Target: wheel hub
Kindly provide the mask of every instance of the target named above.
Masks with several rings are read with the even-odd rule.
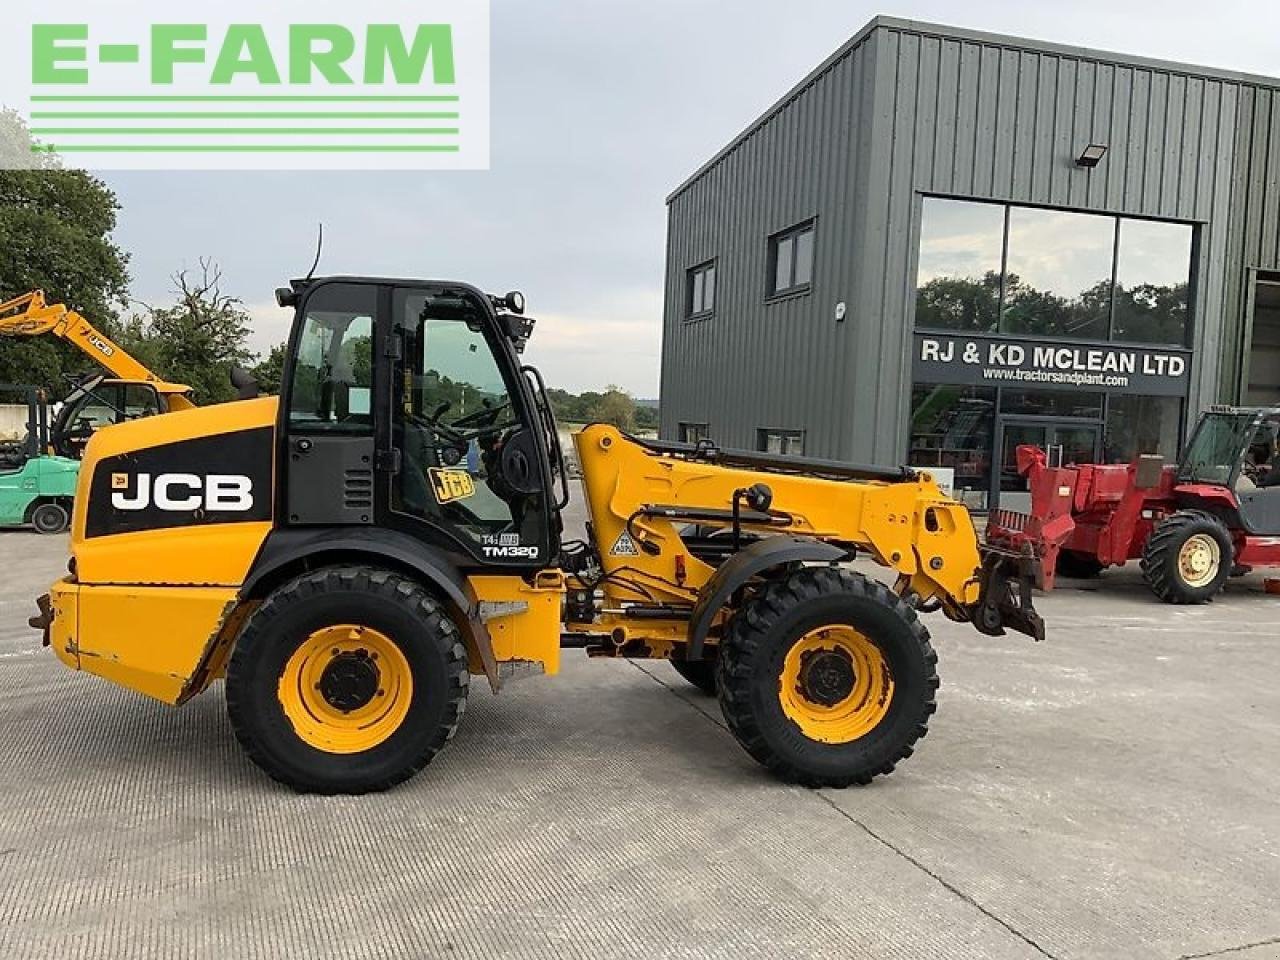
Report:
[[[1211,581],[1217,573],[1220,560],[1220,553],[1217,543],[1210,537],[1200,534],[1191,537],[1183,544],[1178,556],[1179,571],[1185,582],[1192,586],[1201,586]]]
[[[852,658],[842,647],[806,651],[802,656],[798,692],[808,701],[826,707],[832,707],[849,697],[855,687],[856,679]]]
[[[348,713],[368,704],[378,692],[380,676],[377,667],[364,648],[354,651],[340,652],[330,660],[323,670],[317,687],[325,702],[341,712]]]

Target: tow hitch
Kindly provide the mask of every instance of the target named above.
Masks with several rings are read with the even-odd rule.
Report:
[[[994,636],[1004,635],[1007,628],[1041,641],[1045,638],[1045,624],[1033,607],[1032,590],[1040,575],[1040,561],[1027,543],[1022,553],[991,544],[981,546],[982,562],[979,597],[971,612],[974,625],[982,633]]]

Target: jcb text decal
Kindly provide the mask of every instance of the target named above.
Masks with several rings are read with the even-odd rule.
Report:
[[[466,471],[431,467],[429,472],[434,494],[437,500],[441,504],[472,497],[476,491],[473,479]]]
[[[125,511],[140,511],[153,507],[162,511],[191,512],[198,510],[243,512],[252,510],[254,505],[252,479],[245,475],[212,474],[204,476],[187,473],[139,474],[113,473],[111,477],[111,503],[114,508]]]

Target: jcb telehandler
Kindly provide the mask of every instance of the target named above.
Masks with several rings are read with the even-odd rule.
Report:
[[[0,303],[0,337],[34,337],[49,334],[70,343],[110,373],[110,378],[96,377],[79,385],[66,399],[50,427],[50,453],[65,457],[78,458],[92,432],[104,424],[194,407],[190,386],[165,381],[100,331],[81,314],[62,303],[48,303],[43,290],[36,290]]]
[[[587,542],[563,542],[561,512],[570,496],[543,380],[517,357],[533,328],[519,293],[495,298],[463,283],[337,277],[293,282],[277,299],[296,310],[280,398],[250,399],[112,426],[97,432],[86,449],[75,508],[70,575],[55,584],[33,620],[63,662],[175,705],[190,699],[223,674],[234,731],[252,759],[277,780],[304,791],[357,793],[396,785],[426,765],[455,733],[473,675],[483,675],[495,692],[509,674],[559,670],[561,647],[585,648],[591,656],[668,658],[717,694],[730,728],[750,754],[779,776],[813,786],[866,782],[909,755],[935,709],[936,657],[916,610],[935,609],[993,635],[1008,627],[1039,638],[1044,629],[1030,602],[1031,558],[980,550],[969,515],[925,474],[634,439],[607,425],[591,425],[575,436],[590,521]],[[894,590],[840,564],[862,553],[898,574]]]

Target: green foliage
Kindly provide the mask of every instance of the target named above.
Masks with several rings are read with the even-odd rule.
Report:
[[[936,277],[917,289],[916,324],[920,327],[976,333],[1003,333],[1107,339],[1112,305],[1112,280],[1103,279],[1071,298],[1034,288],[1012,273],[1005,276],[1003,317],[1000,309],[1001,274],[989,271],[982,278]],[[1188,305],[1188,284],[1181,283],[1167,286],[1144,284],[1127,287],[1118,283],[1114,288],[1116,339],[1152,343],[1183,343]]]
[[[248,366],[254,358],[246,346],[251,320],[240,300],[223,294],[220,289],[221,273],[211,261],[201,259],[199,278],[193,278],[185,269],[173,277],[178,302],[168,307],[147,307],[145,316],[132,318],[126,326],[121,345],[166,379],[192,386],[197,404],[203,405],[235,399],[236,393],[230,382],[231,366]]]
[[[57,169],[56,157],[41,155],[43,170],[0,169],[0,300],[43,288],[51,302],[65,302],[110,334],[115,334],[117,312],[126,302],[128,256],[110,241],[119,207],[115,195],[105,184],[84,172]],[[0,381],[44,385],[59,397],[65,390],[65,375],[94,369],[90,361],[76,349],[51,337],[0,339]],[[9,110],[0,112],[0,168],[11,167],[29,152],[30,139],[20,119]]]
[[[287,345],[282,343],[272,347],[266,356],[261,358],[251,371],[263,394],[277,395],[280,391]]]
[[[548,393],[557,421],[568,423],[608,422],[626,431],[636,430],[647,431],[659,429],[659,414],[656,408],[640,405],[627,393],[616,386],[610,385],[604,393],[588,391],[575,395],[559,388],[549,388]]]

